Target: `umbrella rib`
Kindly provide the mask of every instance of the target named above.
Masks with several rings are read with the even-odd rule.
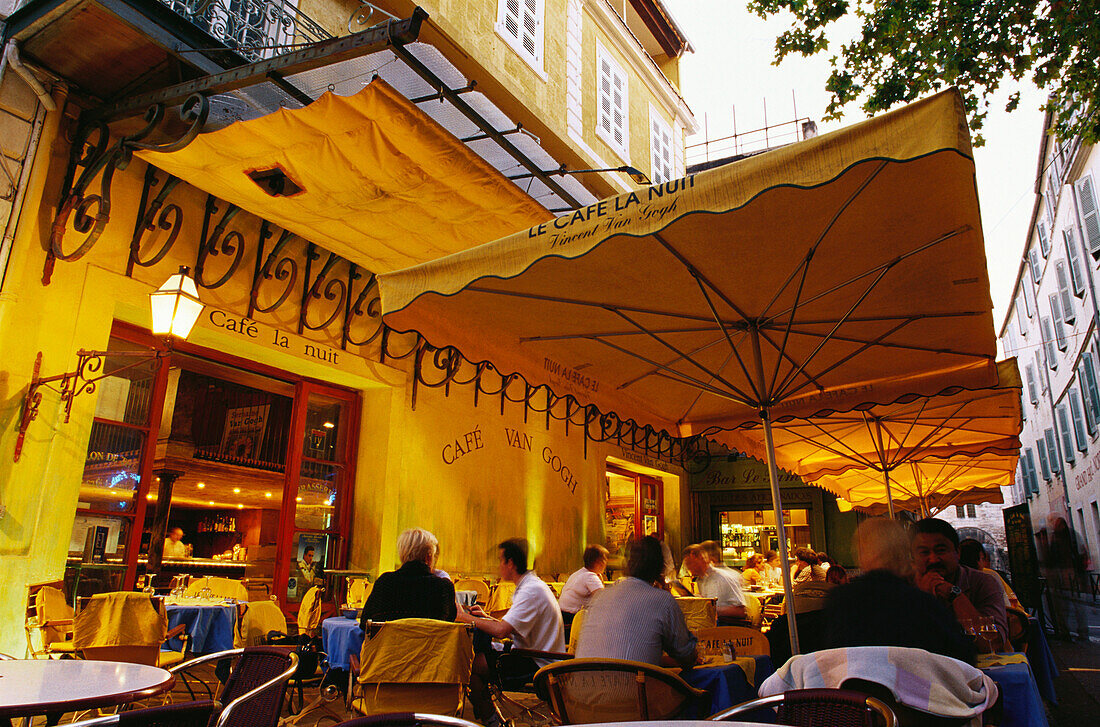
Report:
[[[905,446],[905,442],[915,427],[917,422],[924,410],[926,405],[930,400],[924,397],[919,408],[906,430],[904,435],[898,438],[889,427],[885,427],[888,435],[897,443],[899,452]]]
[[[696,283],[713,316],[716,323],[720,328],[730,346],[731,354],[735,357],[758,402],[764,398],[761,391],[757,387],[753,378],[749,373],[743,360],[738,353],[736,345],[722,321],[710,296],[707,292],[706,287],[694,271],[689,269],[689,272]],[[728,357],[722,368],[729,361]]]
[[[848,286],[883,269],[888,270],[901,261],[915,255],[972,229],[969,225],[965,225],[950,231],[931,241],[923,244],[912,250],[901,254],[889,261],[885,262],[821,292],[803,302],[805,306]],[[785,309],[772,316],[769,320],[776,319],[790,312]]]
[[[714,291],[722,300],[728,306],[743,320],[748,321],[750,317],[724,293],[707,278],[694,267],[687,259],[658,233],[650,235],[673,256],[676,258],[693,277]]]
[[[518,339],[520,343],[594,338],[632,336],[636,336],[640,333],[635,329],[625,330],[607,331],[596,333],[581,333],[541,336],[522,337]],[[674,333],[712,333],[718,330],[713,326],[704,326],[702,327],[694,327],[655,329],[655,332],[663,334]]]
[[[687,418],[690,413],[694,408],[701,398],[704,392],[699,391],[696,395],[683,411],[677,423],[682,424]],[[733,354],[727,356],[725,360],[720,368],[725,368]]]
[[[788,276],[786,280],[778,287],[772,298],[762,310],[761,319],[767,318],[767,312],[787,287],[801,268],[803,272],[800,287],[800,291],[804,283],[809,264],[816,251],[839,218],[884,168],[888,162],[882,161],[852,193],[849,197],[835,212],[815,241],[808,249],[806,257]],[[797,295],[792,308],[798,308]]]
[[[601,339],[592,339],[595,341],[627,355],[638,359],[653,366],[657,369],[666,371],[665,376],[678,381],[693,388],[697,388],[724,398],[748,405],[753,405],[749,401],[740,399],[729,393],[705,383],[702,381],[626,349]],[[634,381],[617,386],[620,390]],[[660,375],[660,371],[656,371],[646,375]]]
[[[477,287],[470,287],[465,290],[489,294],[581,306],[607,310],[613,304],[522,292],[497,290]],[[662,316],[707,323],[713,322],[709,317],[632,306],[616,305],[619,309],[642,314]]]
[[[848,319],[850,323],[863,322],[884,322],[911,318],[922,319],[961,317],[986,315],[989,311],[963,311],[959,312],[931,313],[922,313],[918,315],[910,314],[867,316],[853,316]],[[795,325],[816,325],[833,323],[836,319],[830,318],[828,319],[818,319],[798,320]]]
[[[633,378],[626,381],[619,385],[620,389],[625,388],[655,373],[658,369],[654,368]],[[721,343],[722,339],[716,339],[689,351],[690,355],[695,355]],[[680,359],[679,357],[665,363],[665,367],[667,368]],[[604,344],[608,343],[599,338],[591,339]]]
[[[835,447],[828,445],[792,430],[787,430],[803,441],[814,445],[845,459],[862,464],[871,469],[875,469],[875,463],[867,458],[856,450],[829,432],[819,427],[817,427],[822,434],[831,439],[840,447],[847,449],[850,454],[848,454]]]
[[[959,351],[952,349],[934,348],[912,344],[878,341],[875,345],[885,348],[891,348],[941,354],[955,355],[974,358],[986,358],[986,355],[969,352]],[[810,331],[796,329],[792,331],[799,335],[815,338],[822,338],[853,343],[868,343],[867,339],[850,336],[832,335]],[[921,320],[920,317],[911,316],[906,319],[907,324]]]
[[[862,304],[891,268],[887,267],[880,271],[878,275],[868,286],[840,319],[835,323],[830,331],[817,345],[798,367],[791,371],[784,378],[777,390],[773,394],[773,400],[779,400],[789,384],[820,352],[836,332],[846,321],[847,317],[853,314],[858,306]],[[819,377],[858,354],[871,347],[874,343],[867,343],[850,356],[842,359],[831,367],[819,373]],[[912,321],[906,320],[882,336],[880,340],[886,338]],[[804,388],[806,383],[798,388]]]
[[[912,446],[911,451],[917,452],[922,449],[926,450],[938,443],[958,427],[951,428],[947,428],[947,423],[965,407],[965,403],[959,406],[951,415],[945,417],[926,434]],[[941,436],[936,436],[942,431],[944,432]]]
[[[818,373],[819,377],[826,374],[867,350],[874,346],[880,341],[895,333],[911,321],[903,321],[903,322],[886,332],[882,334],[879,338],[866,343],[855,351],[843,357]],[[793,390],[788,392],[784,390],[788,385],[788,381],[792,379],[795,371],[784,380],[782,387],[784,388],[783,395],[786,397],[792,397],[799,391],[804,388],[808,383],[804,383]],[[804,366],[809,363],[809,358],[801,365]],[[814,353],[820,350],[820,345]],[[827,342],[823,340],[822,345]],[[838,326],[842,322],[838,322]]]
[[[744,398],[746,402],[751,401],[746,393],[727,380],[726,378],[704,366],[694,359],[632,319],[620,310],[609,306],[606,310],[619,316],[630,324],[635,326],[642,332],[677,355],[684,362],[690,364],[704,373],[711,378],[720,382],[737,395]]]
[[[762,328],[759,332],[762,339],[765,341],[778,352],[781,358],[787,360],[793,368],[798,366],[797,362],[785,351],[786,339],[785,339],[782,347],[773,342]],[[817,379],[807,372],[803,370],[801,374],[808,379],[808,383],[812,383],[816,385],[820,391],[824,388]],[[775,379],[777,378],[779,370],[779,363],[777,362],[774,375],[771,384],[773,391],[775,386]]]

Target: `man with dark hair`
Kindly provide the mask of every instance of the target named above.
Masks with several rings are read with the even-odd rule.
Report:
[[[559,600],[563,621],[571,625],[576,613],[587,605],[593,594],[604,587],[601,577],[606,569],[609,552],[602,545],[589,545],[582,555],[584,566],[570,575],[563,588]]]
[[[687,628],[683,613],[672,596],[657,585],[663,582],[664,562],[660,542],[651,535],[630,543],[626,565],[626,577],[611,586],[596,593],[588,606],[577,643],[577,657],[617,658],[643,662],[662,666],[662,653],[667,653],[675,663],[684,668],[689,668],[697,662],[696,639]]]
[[[500,580],[516,583],[512,604],[500,621],[492,618],[479,606],[460,609],[457,621],[471,624],[488,637],[503,638],[511,637],[517,649],[565,653],[564,628],[561,613],[553,593],[544,581],[528,568],[529,548],[526,539],[514,538],[502,542],[498,546]],[[471,683],[472,695],[477,715],[486,720],[491,708],[483,680],[492,667],[496,667],[503,686],[507,688],[525,684],[541,666],[547,665],[551,660],[511,655],[497,664],[497,654],[490,646],[490,638],[475,636],[474,644],[477,655],[474,665],[474,672],[480,679]]]
[[[991,619],[1006,639],[1008,628],[1003,589],[992,577],[979,571],[960,564],[959,539],[955,529],[946,521],[926,517],[915,524],[912,545],[913,563],[916,574],[916,585],[922,590],[934,596],[951,609],[961,624],[984,617]]]
[[[683,557],[684,564],[695,579],[701,596],[705,598],[716,598],[718,625],[746,625],[747,610],[739,575],[735,578],[728,570],[714,567],[704,547],[700,544],[690,546],[684,550]]]

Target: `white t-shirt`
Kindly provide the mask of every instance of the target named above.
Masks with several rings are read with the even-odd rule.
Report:
[[[697,579],[700,595],[705,598],[717,598],[717,608],[744,605],[743,590],[741,586],[741,575],[734,570],[710,566],[703,576]]]
[[[182,540],[178,541],[174,541],[170,538],[166,538],[164,542],[163,557],[172,558],[187,558],[187,546]]]
[[[587,605],[592,595],[603,587],[603,583],[598,575],[584,567],[582,567],[569,576],[565,584],[558,602],[562,612],[577,613]]]
[[[513,627],[512,639],[518,648],[565,653],[564,630],[563,622],[558,604],[549,586],[530,570],[517,582],[512,604],[501,620]],[[544,666],[551,661],[535,659],[539,666]]]

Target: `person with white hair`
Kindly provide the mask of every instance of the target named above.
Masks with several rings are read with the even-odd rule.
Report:
[[[456,596],[453,584],[450,580],[435,576],[432,571],[438,548],[438,540],[431,532],[420,528],[412,528],[401,533],[397,542],[398,556],[402,564],[397,570],[383,574],[377,579],[363,608],[362,625],[365,631],[367,621],[387,621],[405,618],[424,618],[454,621],[457,614]]]

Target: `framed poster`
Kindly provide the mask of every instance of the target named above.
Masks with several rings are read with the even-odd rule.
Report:
[[[258,459],[261,446],[263,443],[270,406],[266,405],[235,408],[226,410],[226,421],[220,449],[221,457],[232,460],[251,460]]]

